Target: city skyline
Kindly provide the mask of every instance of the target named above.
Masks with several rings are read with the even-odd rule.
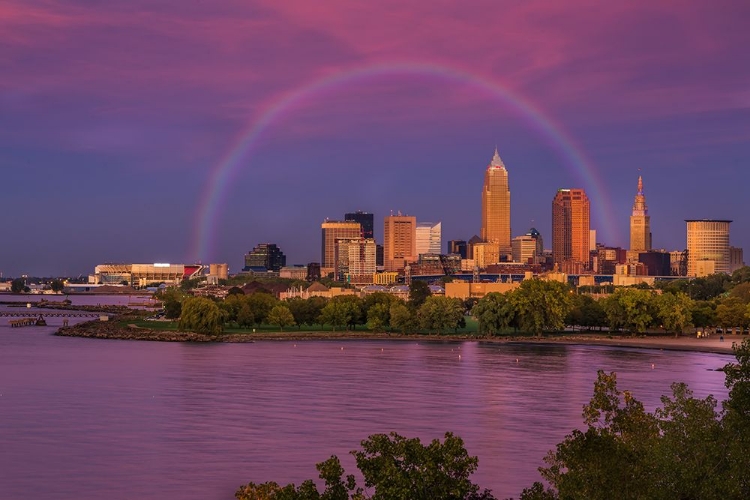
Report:
[[[0,165],[6,190],[0,198],[0,227],[18,242],[0,247],[0,271],[5,276],[86,274],[99,262],[228,262],[233,271],[240,269],[243,255],[259,242],[276,242],[293,264],[319,261],[320,221],[360,209],[375,215],[375,240],[383,242],[381,219],[395,209],[442,224],[442,240],[467,239],[480,232],[481,210],[477,197],[488,155],[496,144],[511,173],[511,239],[537,227],[547,242],[552,241],[549,201],[559,188],[583,188],[591,200],[591,226],[604,244],[628,248],[634,182],[641,174],[646,182],[653,248],[685,249],[685,219],[732,219],[731,246],[750,248],[750,221],[746,214],[747,160],[750,156],[750,67],[743,63],[750,6],[741,1],[660,5],[645,1],[616,5],[585,2],[508,2],[374,6],[332,2],[327,4],[218,1],[204,5],[165,0],[157,5],[140,0],[123,5],[8,0],[0,10],[4,24],[0,44],[6,56],[0,91]]]

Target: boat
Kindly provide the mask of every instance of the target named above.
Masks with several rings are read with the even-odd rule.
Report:
[[[45,321],[44,317],[40,314],[35,323],[36,326],[47,326],[46,319]]]

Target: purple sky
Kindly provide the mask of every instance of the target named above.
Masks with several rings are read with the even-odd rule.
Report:
[[[320,260],[320,221],[359,209],[376,214],[376,239],[382,239],[382,218],[392,209],[443,223],[443,240],[466,239],[479,232],[482,176],[496,144],[510,174],[513,236],[537,226],[550,247],[551,201],[557,188],[582,187],[601,198],[592,202],[592,224],[605,244],[628,246],[628,219],[639,174],[643,174],[655,248],[684,249],[686,218],[733,218],[731,243],[749,249],[750,137],[750,3],[743,0],[692,2],[510,1],[252,2],[245,0],[130,0],[126,2],[0,0],[0,170],[2,174],[0,271],[6,276],[92,273],[94,265],[105,262],[228,262],[232,271],[241,269],[244,253],[260,242],[277,242],[293,264]],[[212,192],[215,172],[225,166],[227,188]],[[257,132],[244,150],[233,151],[255,125]],[[579,152],[595,175],[591,176],[568,153]],[[526,112],[513,103],[526,102]]]

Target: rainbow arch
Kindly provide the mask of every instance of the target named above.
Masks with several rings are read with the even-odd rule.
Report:
[[[612,240],[611,229],[615,224],[607,199],[606,191],[598,173],[574,139],[551,117],[526,98],[491,79],[456,67],[440,64],[412,63],[399,62],[372,64],[345,69],[281,93],[264,103],[256,118],[241,131],[229,149],[211,169],[206,187],[197,206],[195,230],[192,240],[189,260],[199,261],[211,258],[214,226],[221,209],[222,201],[230,187],[230,182],[242,163],[267,130],[309,100],[326,91],[362,82],[370,78],[388,76],[427,76],[454,83],[473,86],[506,105],[542,136],[553,149],[564,159],[565,165],[581,178],[593,205],[601,216],[600,221],[605,227],[598,229],[605,239]]]

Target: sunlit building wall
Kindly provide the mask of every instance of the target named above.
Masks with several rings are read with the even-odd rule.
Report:
[[[494,155],[485,172],[482,196],[482,221],[480,233],[481,239],[498,247],[497,251],[499,255],[511,255],[511,220],[510,213],[511,209],[508,176],[507,170],[496,149]]]
[[[730,273],[730,266],[729,233],[731,220],[712,220],[708,219],[700,220],[686,220],[687,226],[687,249],[688,253],[687,276],[702,276],[715,273]],[[712,267],[704,261],[714,261],[713,272],[708,272]]]

